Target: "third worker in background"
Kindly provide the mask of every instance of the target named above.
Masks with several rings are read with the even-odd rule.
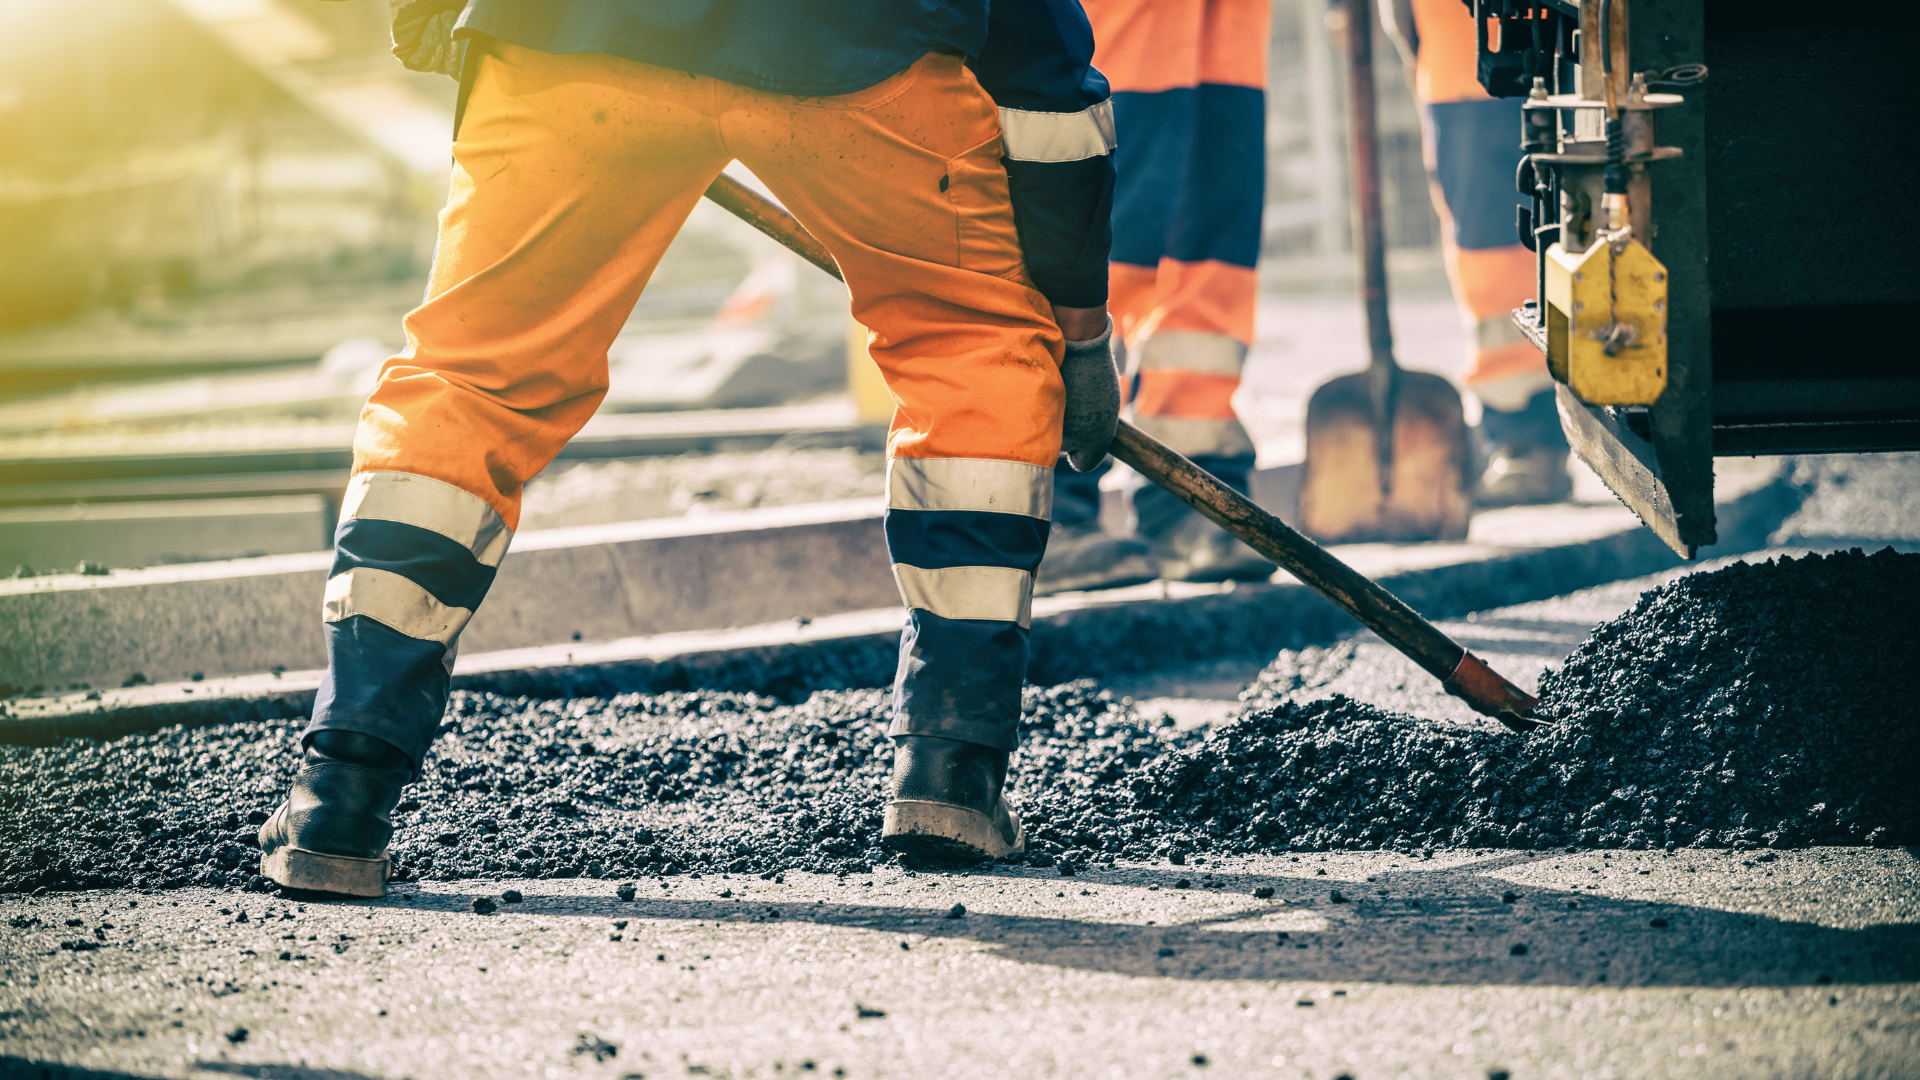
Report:
[[[1381,0],[1381,17],[1410,64],[1415,96],[1422,113],[1427,164],[1442,225],[1447,270],[1471,338],[1464,382],[1482,404],[1481,431],[1489,452],[1475,495],[1480,506],[1501,506],[1559,501],[1571,492],[1567,445],[1557,417],[1552,380],[1541,353],[1523,337],[1511,318],[1512,311],[1535,296],[1535,256],[1517,241],[1515,176],[1520,160],[1522,98],[1491,98],[1477,80],[1477,38],[1470,10],[1459,0]]]
[[[1116,335],[1123,343],[1133,419],[1138,426],[1245,494],[1256,449],[1231,404],[1253,336],[1264,197],[1269,0],[1084,0],[1096,41],[1095,64],[1110,80],[1117,144],[1109,292]],[[1149,484],[1133,495],[1138,539],[1104,535],[1098,526],[1100,472],[1078,473],[1057,469],[1054,533],[1035,585],[1044,592],[1107,587],[1160,578],[1191,581],[1260,580],[1272,575],[1275,566],[1172,496]]]

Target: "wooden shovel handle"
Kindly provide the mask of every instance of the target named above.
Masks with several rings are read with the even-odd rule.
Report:
[[[1154,483],[1178,497],[1342,608],[1438,679],[1450,693],[1518,732],[1539,725],[1524,715],[1536,700],[1504,679],[1397,598],[1178,453],[1122,420],[1110,452]],[[783,208],[722,173],[706,191],[707,197],[838,280],[845,280],[830,253]]]
[[[781,206],[722,172],[705,191],[706,197],[831,276],[844,282],[844,275],[827,249]]]
[[[1178,453],[1122,419],[1110,452],[1148,479],[1174,495],[1327,598],[1443,682],[1444,688],[1477,710],[1520,732],[1539,725],[1525,714],[1537,701],[1496,673],[1394,595]]]

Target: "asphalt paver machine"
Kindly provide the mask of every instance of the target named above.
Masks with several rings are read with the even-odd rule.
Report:
[[[1913,55],[1920,8],[1759,0],[1465,0],[1477,18],[1479,81],[1494,96],[1524,98],[1517,232],[1537,258],[1537,296],[1513,317],[1549,361],[1563,426],[1575,451],[1642,520],[1685,558],[1714,542],[1713,457],[1920,449],[1920,318],[1920,218],[1913,193],[1920,188],[1920,81]]]

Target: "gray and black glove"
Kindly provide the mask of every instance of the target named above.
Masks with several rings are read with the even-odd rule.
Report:
[[[391,52],[410,70],[440,74],[459,79],[460,51],[453,35],[454,25],[465,6],[465,0],[404,0],[394,7],[392,27],[393,46]]]
[[[1106,331],[1096,338],[1080,341],[1067,341],[1060,368],[1065,390],[1065,407],[1062,448],[1076,472],[1091,471],[1104,459],[1116,433],[1121,401],[1119,380],[1112,350],[1113,324],[1109,318]]]

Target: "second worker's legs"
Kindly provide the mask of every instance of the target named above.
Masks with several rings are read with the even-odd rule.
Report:
[[[1133,379],[1132,410],[1137,425],[1244,493],[1255,447],[1231,404],[1253,336],[1265,171],[1265,94],[1268,6],[1260,0],[1186,0],[1153,4],[1138,0],[1094,0],[1087,5],[1100,43],[1096,62],[1112,81],[1118,139],[1112,284],[1114,318],[1125,337]],[[1169,494],[1149,485],[1134,494],[1139,534],[1153,544],[1162,577],[1187,580],[1258,579],[1272,574],[1273,566]]]
[[[1513,325],[1512,311],[1533,296],[1536,286],[1535,258],[1516,237],[1513,179],[1519,160],[1520,99],[1492,99],[1476,81],[1477,44],[1471,14],[1455,0],[1410,0],[1418,42],[1413,83],[1423,115],[1435,206],[1444,222],[1443,248],[1453,289],[1471,338],[1463,381],[1482,403],[1482,430],[1489,456],[1475,496],[1483,507],[1556,501],[1571,492],[1567,445],[1554,404],[1552,380],[1541,354]]]

